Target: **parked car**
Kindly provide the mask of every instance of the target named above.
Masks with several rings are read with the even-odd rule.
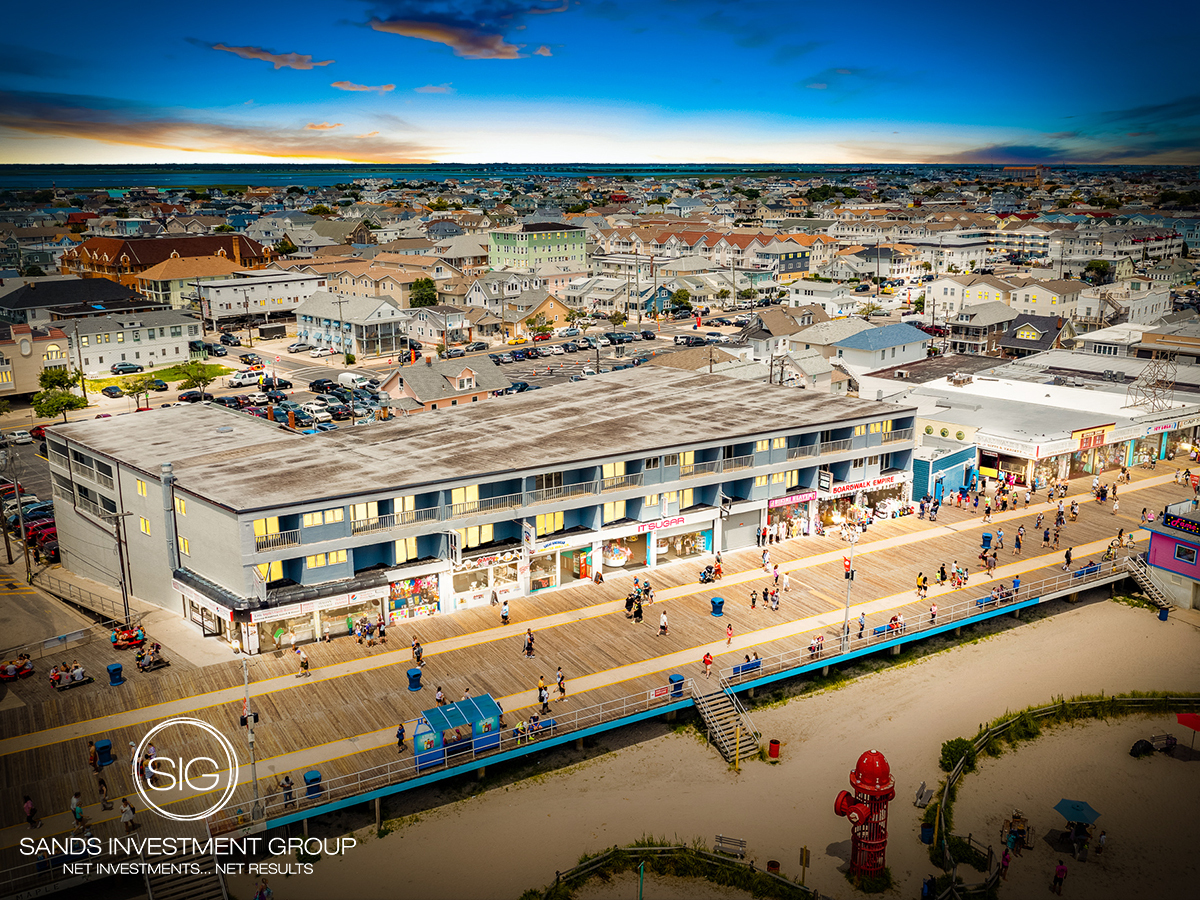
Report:
[[[476,341],[467,344],[465,348],[466,352],[477,352],[486,350],[488,345],[484,342]]]
[[[16,444],[32,444],[34,439],[31,433],[25,430],[19,430],[8,433],[8,439],[9,443]]]
[[[579,351],[579,346],[575,342],[569,341],[561,345],[565,353],[575,353]]]
[[[288,401],[287,394],[277,390],[269,390],[265,392],[269,402],[276,404]]]
[[[561,335],[565,337],[573,337],[579,335],[580,333],[579,329],[573,326],[567,328],[562,330]]]
[[[293,389],[293,384],[289,379],[266,377],[261,380],[261,385],[264,389],[285,390]]]
[[[466,353],[466,350],[462,348],[447,348],[442,358],[449,359],[465,357]]]
[[[527,343],[527,339],[522,336],[519,336],[508,339],[506,343],[509,345],[519,345]]]
[[[124,393],[120,387],[115,385],[110,385],[101,390],[102,395],[109,398],[120,398]]]
[[[177,400],[184,403],[194,403],[204,401],[212,401],[214,398],[213,394],[196,390],[188,390],[177,395]]]
[[[511,386],[504,391],[505,394],[516,394],[524,392],[528,390],[530,386],[527,382],[521,381],[514,381],[509,385]]]
[[[236,410],[240,409],[241,405],[238,401],[236,397],[230,396],[216,397],[212,402],[217,405],[221,405],[228,408]]]
[[[300,352],[313,349],[312,345],[303,341],[298,341],[289,345],[285,350],[290,354],[298,353]]]
[[[507,364],[511,363],[515,361],[514,354],[507,352],[499,354],[497,362],[503,364]]]
[[[654,331],[644,330],[640,332],[642,340],[648,341],[652,340],[656,340],[658,336]]]
[[[52,505],[52,501],[39,501],[36,495],[28,494],[16,499],[11,499],[4,502],[2,508],[2,514],[5,518],[16,513],[19,508],[23,507],[27,509],[39,506],[43,506]]]
[[[121,375],[139,373],[143,371],[143,367],[134,363],[124,362],[119,362],[110,367],[111,374],[116,375]]]
[[[563,355],[565,352],[563,345],[553,345],[550,350],[553,355]]]
[[[524,361],[526,358],[526,351],[518,349],[514,349],[510,354],[513,361]]]
[[[336,382],[328,378],[321,378],[310,382],[308,386],[308,390],[315,393],[323,393],[331,390],[337,386]]]
[[[596,339],[596,343],[600,346],[604,347],[613,345],[612,342],[606,337],[602,336]]]
[[[533,342],[540,342],[549,341],[552,336],[550,332],[541,332],[543,333],[538,333],[533,336]]]
[[[332,348],[327,347],[325,348],[316,348],[310,351],[309,355],[313,358],[327,357],[337,355],[337,351]]]
[[[220,343],[226,346],[241,346],[242,343],[239,337],[226,333],[222,333],[219,339]]]
[[[163,380],[155,378],[148,383],[150,390],[158,392],[161,392],[169,390],[169,384]]]
[[[351,409],[348,405],[339,402],[335,402],[327,405],[325,409],[335,421],[342,421],[350,418],[351,414]]]
[[[248,405],[264,405],[269,402],[267,394],[265,392],[259,391],[247,395]]]
[[[51,564],[60,562],[59,542],[55,539],[44,543],[39,546],[38,550],[45,562]]]
[[[316,430],[319,432],[325,432],[337,430],[338,426],[332,422],[319,422],[316,426]]]
[[[523,351],[526,359],[535,360],[539,358],[543,355],[543,352],[536,347],[532,346]]]
[[[495,353],[487,354],[488,358],[494,363],[499,364],[501,363],[501,354]]]
[[[228,354],[227,348],[219,343],[205,343],[204,346],[208,353],[212,356],[222,357]]]
[[[239,355],[239,361],[246,365],[261,364],[263,359],[256,353],[249,352]]]
[[[44,440],[45,434],[45,425],[36,425],[29,429],[31,435],[37,440]]]

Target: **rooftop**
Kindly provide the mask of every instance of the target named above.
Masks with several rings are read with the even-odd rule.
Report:
[[[371,492],[443,486],[463,481],[509,476],[515,471],[575,466],[590,460],[627,459],[709,442],[725,442],[835,423],[842,426],[877,416],[896,417],[912,408],[658,367],[646,366],[505,398],[502,403],[473,404],[367,426],[312,435],[295,434],[267,421],[208,406],[179,407],[57,426],[53,432],[157,477],[163,462],[173,462],[179,487],[236,511],[246,512],[307,502],[315,504]]]

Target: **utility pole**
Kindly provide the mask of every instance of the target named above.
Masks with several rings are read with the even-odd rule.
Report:
[[[246,324],[247,330],[248,348],[253,348],[252,322],[250,317],[249,288],[241,288],[244,298],[244,306],[246,313]]]
[[[343,319],[343,304],[348,301],[346,297],[339,295],[337,300],[332,301],[337,305],[339,312],[338,323],[338,327],[341,332],[341,335],[344,339],[344,331],[345,323]],[[353,392],[354,388],[348,386],[351,394],[351,401],[347,404],[350,409],[350,420],[352,427],[355,423],[354,404],[355,398]],[[345,362],[345,358],[344,341],[343,344],[343,365]]]
[[[855,545],[861,532],[856,522],[854,528],[849,534],[850,552],[847,571],[845,572],[846,584],[846,594],[843,631],[841,641],[841,648],[843,654],[849,651],[849,618],[851,589],[853,581],[854,569],[853,562]]]
[[[251,778],[253,786],[253,803],[251,813],[252,820],[262,819],[264,815],[264,810],[259,797],[259,787],[256,769],[256,757],[254,727],[257,714],[251,712],[249,708],[250,693],[249,689],[248,660],[243,656],[242,662],[244,685],[244,697],[243,718],[248,730],[247,735],[251,760]]]
[[[32,575],[28,544],[26,538],[24,512],[24,504],[18,502],[18,518],[20,533],[22,540],[24,560],[27,576],[27,583],[32,583]],[[17,487],[19,479],[15,449],[10,445],[7,453],[9,473],[14,487],[14,497],[20,500],[20,493]]]
[[[79,373],[80,373],[79,381],[83,398],[86,402],[87,398],[86,389],[86,381],[84,376],[81,349],[78,333],[78,319],[73,322],[74,336],[74,342],[77,356]]]
[[[13,556],[7,528],[3,528],[6,555],[9,566],[13,563]],[[7,464],[9,455],[14,452],[15,447],[9,443],[5,436],[2,454],[4,458],[0,459],[0,463]],[[17,502],[18,510],[24,505],[22,499],[19,494],[14,494],[15,498]],[[15,485],[15,477],[13,480]]]

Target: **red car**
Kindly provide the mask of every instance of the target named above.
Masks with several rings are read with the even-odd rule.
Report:
[[[52,531],[56,532],[55,520],[51,518],[31,524],[28,524],[26,528],[25,541],[36,543],[40,538],[40,536],[48,531]]]
[[[37,532],[34,536],[34,543],[40,548],[49,543],[57,543],[57,531],[55,526],[51,526],[42,530]]]
[[[36,440],[40,440],[44,439],[45,433],[45,426],[41,425],[37,425],[29,429],[30,435]]]
[[[535,334],[532,339],[535,343],[536,342],[550,341],[552,335],[548,332],[543,333]]]

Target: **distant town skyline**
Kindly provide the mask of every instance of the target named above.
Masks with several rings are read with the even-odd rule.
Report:
[[[69,1],[49,7],[28,4],[5,10],[12,41],[0,44],[0,163],[445,162],[768,163],[1200,164],[1200,93],[1189,60],[1200,17],[1195,4],[1165,3],[1139,10],[1135,29],[1147,39],[1132,56],[1123,40],[1129,13],[1110,2],[1048,4],[1027,22],[1008,22],[999,10],[937,1],[903,8],[873,0],[850,7],[809,6],[768,0],[428,0],[301,0],[283,9],[217,1],[198,7],[105,6]]]

